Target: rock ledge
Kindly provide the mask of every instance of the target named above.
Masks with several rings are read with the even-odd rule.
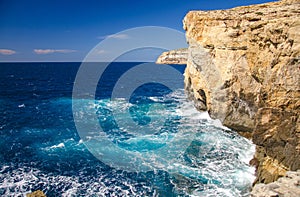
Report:
[[[299,197],[300,195],[300,170],[296,171],[298,172],[292,171],[294,172],[288,171],[285,176],[280,178],[276,181],[272,183],[266,184],[256,184],[252,190],[251,195],[253,197],[274,197],[278,196],[291,197]]]

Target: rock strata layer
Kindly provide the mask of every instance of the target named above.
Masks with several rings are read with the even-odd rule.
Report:
[[[257,183],[270,183],[285,175],[286,171],[300,169],[300,42],[300,0],[286,0],[284,1],[256,5],[239,7],[228,10],[208,11],[190,11],[185,17],[183,22],[187,40],[189,46],[188,50],[187,65],[185,72],[185,88],[189,98],[193,100],[197,109],[202,110],[207,110],[212,118],[220,119],[224,125],[237,131],[247,133],[257,146],[256,154],[252,162],[257,168]]]
[[[156,62],[158,64],[187,64],[188,50],[187,48],[182,48],[184,49],[178,49],[165,52],[161,54],[158,58]]]

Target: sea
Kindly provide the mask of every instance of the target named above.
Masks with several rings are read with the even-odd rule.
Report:
[[[249,191],[255,178],[254,173],[255,169],[248,164],[254,153],[255,148],[252,142],[240,136],[235,132],[223,126],[220,121],[211,119],[207,112],[200,112],[195,109],[192,102],[186,98],[183,81],[179,80],[171,81],[176,89],[154,82],[143,83],[132,92],[129,98],[112,97],[116,85],[124,74],[141,64],[136,62],[113,62],[105,65],[104,73],[97,81],[94,95],[90,97],[74,95],[74,86],[82,63],[0,63],[0,196],[24,196],[28,193],[41,189],[48,197],[55,196],[160,196],[164,197],[181,196],[249,196]],[[90,124],[91,113],[97,120],[98,127],[78,127],[78,123]],[[172,65],[171,67],[180,73],[184,73],[185,65]],[[160,81],[168,77],[168,72],[158,76]],[[93,63],[98,68],[104,67],[103,63]],[[83,135],[84,132],[93,133],[92,135]],[[88,76],[85,84],[89,83]]]

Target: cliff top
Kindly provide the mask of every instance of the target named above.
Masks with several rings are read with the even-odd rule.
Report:
[[[234,18],[235,19],[239,18],[240,19],[250,19],[254,21],[257,20],[269,19],[281,17],[289,17],[294,15],[298,15],[300,14],[300,10],[298,8],[298,2],[300,5],[300,0],[282,0],[282,1],[266,3],[264,4],[259,4],[246,6],[242,6],[224,10],[201,11],[197,10],[191,11],[188,13],[194,13],[196,12],[199,16],[203,15],[207,19],[220,19],[224,20],[228,19],[229,20]],[[276,8],[275,10],[273,9]]]

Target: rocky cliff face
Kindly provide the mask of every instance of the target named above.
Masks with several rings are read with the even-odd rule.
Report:
[[[248,132],[257,146],[257,153],[253,161],[257,166],[258,182],[268,183],[285,174],[286,170],[295,170],[300,169],[300,47],[300,0],[293,0],[242,7],[226,10],[204,12],[200,11],[191,11],[185,17],[183,23],[189,45],[187,65],[185,73],[185,87],[190,98],[194,100],[196,107],[200,110],[207,110],[213,118],[219,119],[227,126],[240,132]]]
[[[185,87],[189,98],[195,101],[195,106],[200,110],[207,110],[212,117],[221,120],[223,124],[252,138],[257,147],[256,156],[251,162],[257,166],[257,182],[269,183],[284,175],[287,170],[295,170],[300,169],[300,46],[300,0],[288,0],[278,2],[234,8],[235,9],[204,12],[200,11],[190,11],[183,20],[187,41],[189,43],[187,65],[185,72]]]
[[[177,49],[165,52],[161,54],[158,58],[156,62],[158,64],[187,64],[188,50],[187,48],[183,48],[181,49]]]

